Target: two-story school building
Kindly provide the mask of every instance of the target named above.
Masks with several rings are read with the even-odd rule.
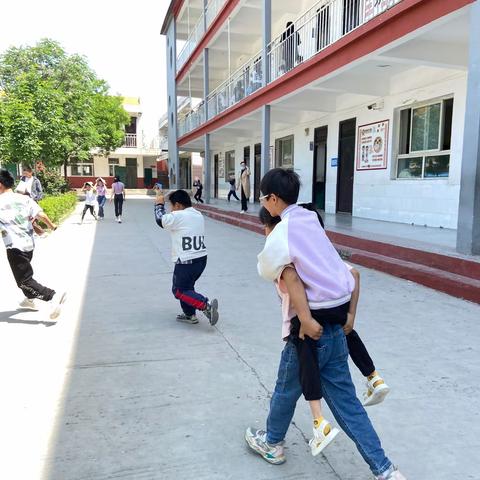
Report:
[[[228,177],[238,173],[239,163],[245,159],[251,170],[252,201],[258,201],[260,178],[271,167],[293,168],[302,177],[301,201],[312,201],[328,213],[342,213],[362,218],[457,229],[458,251],[480,253],[480,26],[480,0],[220,0],[172,0],[161,30],[167,39],[169,169],[180,180],[179,152],[198,152],[203,158],[206,197],[224,198],[228,192]],[[178,112],[177,98],[190,97],[191,110]]]

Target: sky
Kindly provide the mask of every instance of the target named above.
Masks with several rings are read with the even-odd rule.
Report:
[[[77,53],[86,56],[90,65],[96,72],[98,77],[107,81],[111,88],[111,93],[127,96],[140,97],[143,111],[144,130],[147,136],[153,136],[157,130],[158,120],[167,109],[165,47],[165,38],[159,34],[170,0],[68,0],[7,0],[1,2],[0,15],[2,25],[0,33],[0,53],[11,46],[32,45],[42,38],[48,38],[58,41],[68,53]]]

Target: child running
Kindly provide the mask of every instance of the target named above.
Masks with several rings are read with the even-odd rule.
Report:
[[[339,432],[337,428],[332,428],[329,422],[323,417],[321,405],[322,394],[316,347],[316,342],[309,337],[300,334],[300,323],[291,306],[296,305],[305,298],[305,292],[300,291],[302,299],[294,297],[290,298],[289,289],[298,294],[293,285],[288,284],[291,279],[295,282],[299,280],[293,265],[287,265],[288,272],[283,271],[279,278],[274,282],[281,300],[283,320],[282,337],[286,340],[289,336],[297,348],[300,366],[300,380],[303,395],[309,403],[313,419],[313,437],[309,443],[313,456],[317,455],[330,444]],[[346,264],[355,280],[355,287],[351,296],[347,318],[340,315],[339,320],[346,336],[350,355],[356,365],[367,379],[367,387],[371,383],[375,383],[372,389],[368,388],[369,395],[365,394],[364,406],[382,402],[389,390],[389,388],[379,376],[367,351],[361,339],[353,328],[359,296],[359,285],[360,275],[357,270]],[[267,237],[281,220],[280,216],[272,217],[263,206],[259,213],[260,220],[265,227]],[[323,229],[323,222],[317,212],[320,223]],[[305,208],[311,209],[310,205],[300,205]],[[374,378],[378,379],[374,382],[370,382]]]
[[[50,319],[54,320],[60,315],[62,306],[66,299],[66,293],[59,293],[38,283],[33,277],[34,273],[31,264],[35,245],[34,242],[32,222],[37,219],[45,223],[50,229],[55,230],[57,227],[42,210],[40,206],[30,197],[13,192],[14,178],[7,170],[1,169],[0,174],[0,233],[4,241],[10,266],[17,285],[22,291],[25,296],[24,300],[19,304],[21,308],[31,310],[38,310],[35,299],[47,302],[51,305]]]
[[[83,222],[86,212],[89,210],[94,219],[98,220],[97,216],[95,212],[96,199],[96,195],[95,191],[91,182],[86,182],[82,189],[85,194],[85,203],[81,218],[81,225]]]
[[[316,214],[297,205],[300,188],[299,176],[292,170],[276,168],[266,173],[260,185],[262,203],[272,217],[280,216],[281,220],[267,237],[264,248],[258,256],[258,272],[265,279],[272,281],[283,278],[292,304],[292,314],[298,318],[297,329],[299,338],[309,337],[315,341],[316,356],[315,360],[322,394],[337,422],[344,432],[351,438],[377,480],[404,480],[405,478],[386,455],[376,432],[363,406],[356,396],[348,365],[348,348],[343,327],[349,319],[350,305],[355,287],[355,280],[321,227]],[[299,355],[292,335],[288,335],[281,357],[276,385],[272,396],[265,430],[250,428],[246,430],[245,439],[249,447],[269,463],[280,464],[285,462],[285,437],[294,414],[296,404],[302,392],[300,377]]]
[[[165,207],[165,197],[161,189],[156,189],[156,197],[154,210],[156,223],[163,229],[170,231],[172,240],[172,259],[175,265],[173,276],[173,284],[172,291],[174,295],[180,302],[183,313],[177,316],[177,321],[192,324],[199,324],[198,319],[195,314],[197,309],[202,311],[213,327],[218,321],[218,301],[214,298],[211,302],[206,297],[195,291],[195,284],[202,274],[207,264],[207,251],[204,241],[204,220],[203,215],[192,207],[191,198],[185,190],[177,190],[171,193],[168,198],[171,205],[171,213],[167,213]]]

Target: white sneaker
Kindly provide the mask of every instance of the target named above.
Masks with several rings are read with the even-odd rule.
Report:
[[[122,223],[122,218],[120,215],[118,218],[118,223]]]
[[[247,212],[245,210],[241,210],[240,212],[241,214],[245,214]]]
[[[339,431],[337,428],[332,428],[329,422],[325,418],[317,428],[313,427],[313,432],[314,436],[309,442],[311,449],[312,455],[316,456],[322,452],[334,439],[338,435]]]
[[[19,306],[20,308],[34,311],[38,311],[39,310],[35,303],[33,299],[24,298],[19,304]]]
[[[61,313],[62,307],[66,300],[66,292],[61,292],[63,293],[56,293],[50,302],[51,302],[52,308],[50,315],[50,319],[54,320],[54,319],[58,318]]]
[[[363,406],[372,406],[381,403],[383,401],[390,391],[390,388],[378,374],[366,382],[367,389],[363,395]]]
[[[376,477],[376,480],[407,480],[405,476],[394,466],[391,467],[391,468],[382,474]]]

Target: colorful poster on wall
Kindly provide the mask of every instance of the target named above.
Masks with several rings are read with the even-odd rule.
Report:
[[[357,153],[356,170],[374,170],[387,168],[388,146],[389,120],[382,121],[358,127],[358,140]]]

